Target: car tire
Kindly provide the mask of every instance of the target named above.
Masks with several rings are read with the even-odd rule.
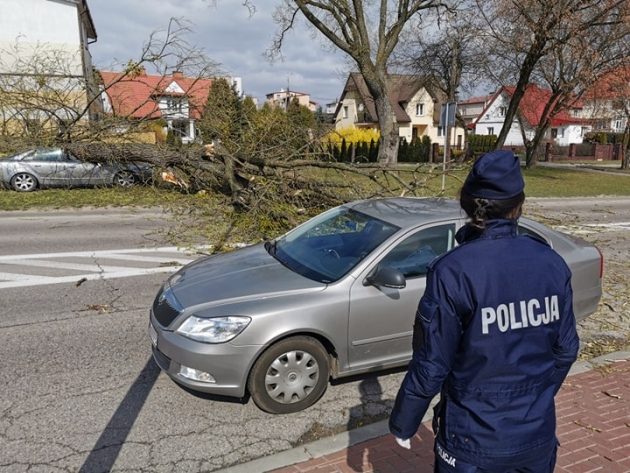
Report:
[[[10,182],[11,186],[15,191],[22,192],[31,192],[37,189],[38,185],[37,179],[31,174],[22,172],[17,174],[12,177]]]
[[[329,357],[325,348],[314,338],[303,336],[298,336],[282,340],[268,348],[255,363],[251,371],[248,382],[248,389],[251,396],[257,406],[264,411],[275,414],[286,414],[300,411],[314,404],[324,393],[328,385],[330,371],[329,366]]]
[[[116,186],[121,187],[131,187],[135,185],[137,181],[137,177],[133,172],[129,171],[119,171],[114,175],[113,182]]]

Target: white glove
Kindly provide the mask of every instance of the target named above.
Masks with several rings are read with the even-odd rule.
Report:
[[[396,437],[396,440],[397,444],[401,446],[401,447],[409,450],[411,446],[410,443],[410,439],[403,439]]]

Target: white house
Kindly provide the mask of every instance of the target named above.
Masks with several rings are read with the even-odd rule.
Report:
[[[266,94],[266,103],[268,103],[272,106],[282,108],[286,110],[289,104],[293,100],[297,100],[300,105],[308,108],[312,112],[316,112],[318,105],[316,102],[310,100],[310,95],[306,93],[290,90],[281,89],[280,91],[273,92]]]
[[[410,142],[417,137],[428,136],[432,142],[443,143],[445,139],[445,130],[439,126],[439,119],[442,102],[440,95],[431,89],[422,78],[410,75],[391,75],[392,91],[390,100],[399,128],[399,136]],[[347,80],[335,113],[335,129],[353,128],[378,128],[378,121],[373,97],[368,90],[363,76],[358,73],[351,73]],[[464,129],[453,126],[450,139],[451,144],[460,148],[464,145]]]
[[[524,146],[524,136],[528,141],[534,137],[535,129],[539,122],[545,106],[551,94],[549,90],[543,89],[535,85],[529,84],[519,106],[519,113],[521,121],[515,118],[505,141],[505,146]],[[584,134],[591,129],[589,123],[580,117],[580,106],[574,105],[571,109],[562,111],[551,118],[551,126],[547,138],[562,146],[566,146],[572,143],[578,144],[582,143]],[[479,135],[498,135],[503,126],[511,97],[514,92],[514,87],[502,87],[494,95],[474,123],[475,133]]]
[[[584,95],[584,105],[581,116],[591,121],[594,131],[598,131],[618,133],[623,133],[630,117],[630,67],[620,67],[602,76]]]

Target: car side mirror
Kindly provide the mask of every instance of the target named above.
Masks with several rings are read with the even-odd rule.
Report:
[[[406,287],[406,281],[404,275],[398,270],[391,267],[378,265],[365,279],[364,285],[372,285],[378,287],[383,287],[395,289],[402,289]]]

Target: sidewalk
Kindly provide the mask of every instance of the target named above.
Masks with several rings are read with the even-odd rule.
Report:
[[[560,445],[555,473],[630,473],[630,352],[626,351],[603,356],[589,362],[576,363],[556,399],[557,428]],[[351,473],[355,472],[376,473],[433,473],[433,436],[429,422],[425,422],[412,441],[410,452],[398,446],[391,435],[387,434],[387,425],[384,421],[363,428],[364,432],[345,433],[285,452],[224,470],[231,473],[244,472],[303,473]]]

